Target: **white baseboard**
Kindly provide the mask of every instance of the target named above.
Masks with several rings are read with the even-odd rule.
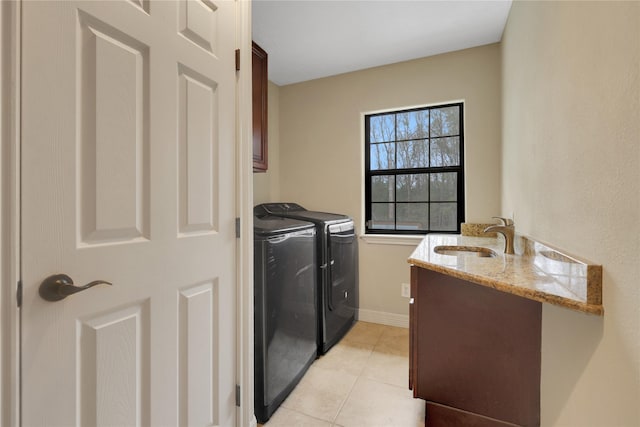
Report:
[[[409,316],[397,314],[364,309],[358,309],[358,320],[368,322],[398,327],[407,328],[409,327]]]

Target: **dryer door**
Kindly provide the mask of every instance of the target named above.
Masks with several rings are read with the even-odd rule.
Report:
[[[328,261],[329,281],[327,288],[327,299],[328,309],[339,318],[340,325],[336,325],[340,330],[345,321],[352,321],[355,317],[355,311],[357,307],[358,267],[358,260],[357,241],[353,221],[346,222],[330,225],[328,229],[329,263]]]

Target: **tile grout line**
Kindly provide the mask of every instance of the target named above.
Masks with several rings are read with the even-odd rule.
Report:
[[[367,363],[370,359],[377,346],[381,339],[384,334],[384,330],[378,338],[376,342],[370,350],[366,360],[363,364],[363,366],[356,378],[352,386],[346,396],[335,415],[332,421],[332,426],[336,424],[337,419],[349,398],[350,398],[353,391],[356,385],[361,378]]]
[[[356,378],[354,382],[349,391],[345,397],[337,411],[335,416],[333,417],[332,424],[333,425],[336,423],[337,419],[349,398],[354,389],[356,384],[361,377],[361,372]]]
[[[331,422],[325,419],[319,418],[316,416],[302,412],[298,410],[289,408],[284,408],[287,409],[289,411],[291,411],[301,415],[305,416],[324,423],[329,423],[333,424],[333,422]]]

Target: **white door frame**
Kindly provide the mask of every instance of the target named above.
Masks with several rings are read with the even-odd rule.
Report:
[[[0,329],[0,425],[18,426],[20,422],[19,381],[20,374],[19,345],[19,310],[17,306],[16,293],[19,278],[20,200],[19,180],[20,172],[20,16],[20,3],[1,1],[0,6],[0,131],[2,143],[0,149]]]
[[[252,93],[251,0],[238,0],[237,18],[238,40],[237,46],[240,50],[240,70],[237,76],[238,87],[237,117],[237,170],[238,176],[236,182],[237,210],[240,221],[240,239],[237,256],[238,263],[237,274],[237,300],[238,326],[237,359],[238,367],[236,377],[241,388],[240,397],[241,406],[238,410],[237,418],[239,426],[257,426],[257,421],[254,415],[254,350],[253,333],[254,325],[253,292],[253,165]]]
[[[20,427],[20,394],[19,383],[20,373],[19,342],[20,314],[16,300],[16,293],[20,272],[20,124],[21,26],[21,1],[0,1],[0,133],[2,143],[0,149],[0,426]],[[240,50],[241,70],[237,73],[236,156],[237,167],[236,188],[236,209],[240,222],[241,235],[237,251],[237,336],[236,379],[241,388],[240,396],[241,405],[237,410],[237,425],[242,426],[256,426],[253,399],[253,207],[252,170],[251,69],[251,0],[237,0],[237,28],[236,45]]]

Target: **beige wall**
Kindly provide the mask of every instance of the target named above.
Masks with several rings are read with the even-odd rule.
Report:
[[[460,100],[465,100],[466,214],[468,221],[486,221],[498,213],[500,205],[500,102],[500,48],[495,44],[437,56],[280,87],[280,192],[283,200],[298,202],[309,209],[343,213],[353,216],[361,232],[363,222],[363,113]],[[413,247],[374,244],[360,240],[360,307],[365,310],[406,316],[408,312],[407,299],[400,296],[400,283],[409,281],[409,268],[406,261]]]
[[[266,173],[253,173],[253,191],[254,205],[267,202],[279,201],[279,143],[280,139],[279,128],[279,112],[280,88],[269,80],[268,87],[268,169]]]
[[[640,70],[640,2],[515,2],[512,7],[502,43],[503,67],[503,179],[502,210],[505,215],[515,211],[515,224],[520,231],[602,264],[604,269],[604,317],[589,316],[544,304],[543,309],[542,426],[640,426],[640,91],[638,74]]]

